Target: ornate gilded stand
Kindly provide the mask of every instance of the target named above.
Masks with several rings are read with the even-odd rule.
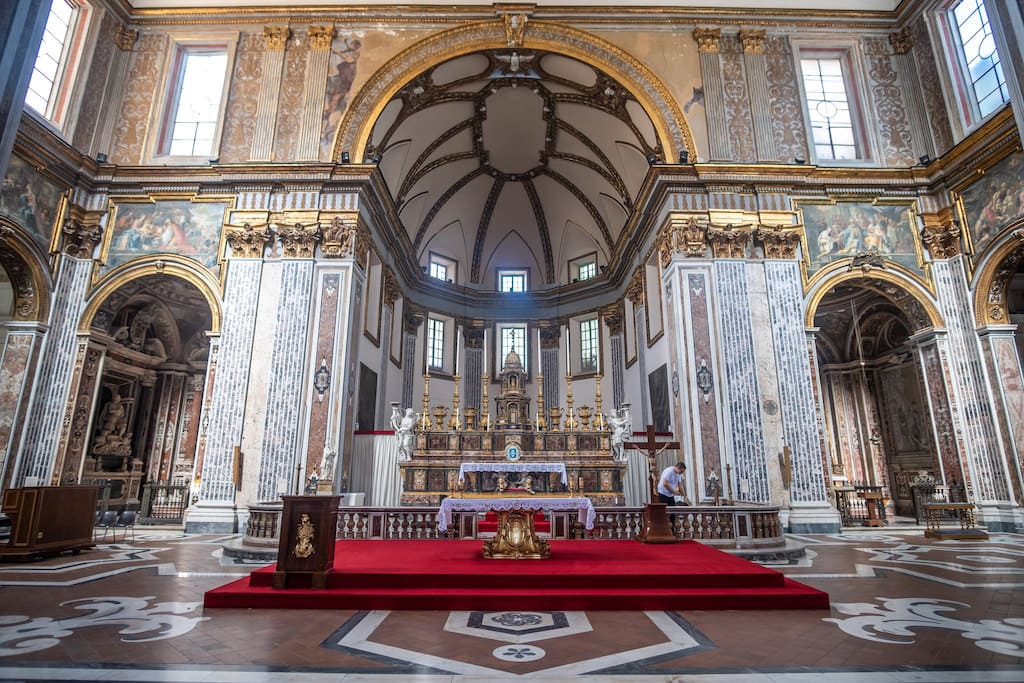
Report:
[[[497,510],[498,523],[495,539],[484,542],[483,555],[485,559],[544,559],[549,557],[551,552],[549,542],[537,537],[534,525],[535,510]]]

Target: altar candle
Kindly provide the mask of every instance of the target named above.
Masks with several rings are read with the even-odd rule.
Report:
[[[487,330],[488,329],[484,328],[483,335],[483,343],[482,347],[483,351],[483,375],[488,376],[488,355],[487,334]]]
[[[457,375],[459,374],[459,357],[461,349],[462,339],[462,327],[458,325],[457,330],[457,334],[455,355],[454,364],[454,374]]]
[[[571,353],[570,328],[570,324],[566,324],[566,375],[571,377]]]

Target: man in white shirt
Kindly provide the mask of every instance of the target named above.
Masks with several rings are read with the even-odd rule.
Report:
[[[675,505],[675,496],[682,496],[684,505],[690,505],[683,490],[683,475],[687,466],[681,461],[667,468],[662,473],[658,485],[658,494],[659,502],[669,505]]]

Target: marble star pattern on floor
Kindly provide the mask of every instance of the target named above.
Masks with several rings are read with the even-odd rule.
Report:
[[[919,531],[870,531],[791,538],[808,546],[804,559],[769,565],[800,581],[830,593],[832,610],[579,612],[505,610],[437,612],[303,610],[203,610],[202,592],[247,574],[255,564],[223,558],[220,545],[228,536],[187,536],[171,530],[141,531],[133,544],[102,544],[76,557],[65,556],[34,563],[0,563],[0,681],[85,680],[176,681],[482,681],[498,679],[621,681],[878,683],[897,681],[1024,681],[1024,535],[995,535],[988,541],[925,541]]]

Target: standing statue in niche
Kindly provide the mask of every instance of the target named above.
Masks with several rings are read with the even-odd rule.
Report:
[[[321,461],[319,467],[319,478],[323,481],[333,482],[336,454],[334,450],[327,444],[324,449]]]
[[[413,453],[415,445],[415,426],[419,416],[414,412],[412,408],[406,408],[403,416],[399,409],[395,406],[391,418],[391,424],[395,432],[396,441],[399,449],[400,455],[399,460],[403,462],[411,461],[413,457]]]
[[[624,445],[624,441],[628,439],[632,432],[631,417],[628,404],[626,404],[612,412],[607,414],[607,423],[611,429],[610,444],[612,457],[614,461],[621,462],[626,460]]]

